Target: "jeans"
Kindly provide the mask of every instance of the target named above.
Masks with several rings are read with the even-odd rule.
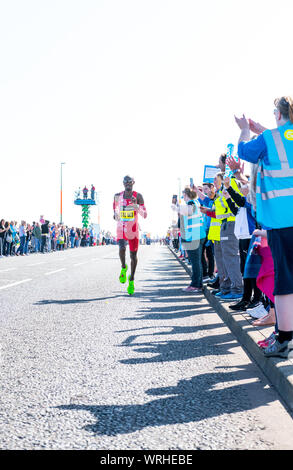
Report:
[[[4,240],[2,252],[3,251],[2,255],[3,254],[5,256],[9,256],[10,254],[11,246],[11,242],[9,242],[6,240]]]
[[[39,252],[41,248],[41,240],[35,237],[35,252]]]
[[[24,251],[23,249],[24,254],[28,254],[28,250],[29,240],[25,240],[24,245]]]
[[[188,257],[191,263],[192,271],[191,282],[190,286],[198,288],[202,288],[203,286],[202,282],[203,276],[202,264],[201,260],[203,247],[205,240],[206,239],[201,239],[198,248],[197,248],[193,250],[187,250]]]
[[[4,238],[0,237],[0,256],[3,256],[3,239]]]
[[[20,253],[22,255],[24,252],[25,241],[26,237],[24,236],[22,236],[18,239],[20,239],[20,243],[19,248],[18,247],[17,253]]]

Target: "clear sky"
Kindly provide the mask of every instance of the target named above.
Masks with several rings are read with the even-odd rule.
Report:
[[[127,173],[133,175],[136,182],[134,189],[142,193],[149,213],[148,219],[141,223],[141,229],[164,235],[170,223],[172,194],[178,192],[178,177],[182,182],[182,188],[192,176],[197,183],[201,182],[204,164],[215,164],[229,142],[237,143],[238,131],[233,115],[243,113],[269,127],[274,127],[273,102],[275,97],[293,94],[292,33],[293,0],[245,0],[176,1],[170,0],[0,0],[0,149],[1,155],[0,218],[33,221],[42,214],[51,221],[58,222],[60,217],[60,162],[66,162],[63,168],[63,219],[67,225],[81,225],[81,208],[73,205],[74,190],[92,183],[101,193],[101,228],[115,232],[112,210],[113,194],[123,189],[122,180]],[[97,213],[95,209],[92,221],[97,222]]]

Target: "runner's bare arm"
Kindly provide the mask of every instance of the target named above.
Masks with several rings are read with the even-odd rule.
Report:
[[[121,194],[117,193],[114,196],[113,206],[114,214],[113,216],[114,220],[119,220],[119,216],[118,211],[119,210],[118,205],[119,195]]]
[[[137,203],[139,206],[139,207],[138,211],[140,215],[144,218],[148,217],[147,216],[147,212],[146,209],[144,205],[144,201],[143,196],[139,193],[137,193]]]

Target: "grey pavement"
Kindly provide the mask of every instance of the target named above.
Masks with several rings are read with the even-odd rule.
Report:
[[[221,318],[203,295],[185,294],[181,289],[189,284],[189,276],[167,248],[158,246],[140,246],[135,296],[129,298],[125,285],[120,285],[118,250],[116,246],[81,248],[64,252],[0,260],[0,383],[1,387],[0,426],[0,449],[162,449],[166,450],[203,449],[293,449],[293,429],[292,418],[279,396],[256,365],[247,355]]]

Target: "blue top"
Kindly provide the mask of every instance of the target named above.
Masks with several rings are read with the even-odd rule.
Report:
[[[197,198],[199,199],[200,204],[206,207],[212,208],[214,203],[214,200],[209,198],[207,195],[204,199]],[[211,217],[205,214],[204,217],[204,227],[207,234],[209,230],[211,221]]]
[[[238,145],[238,154],[239,158],[254,164],[257,164],[259,159],[263,159],[266,164],[269,164],[268,153],[267,144],[266,146],[265,139],[261,133],[257,138],[247,142],[240,142]],[[262,223],[262,228],[265,230],[270,230],[270,228],[265,226]],[[252,215],[254,216],[257,214],[253,214],[253,208],[252,210]]]
[[[238,154],[239,158],[252,163],[257,164],[259,159],[263,159],[265,164],[269,164],[268,156],[268,152],[264,137],[261,133],[256,139],[246,142],[240,142],[238,145]]]

